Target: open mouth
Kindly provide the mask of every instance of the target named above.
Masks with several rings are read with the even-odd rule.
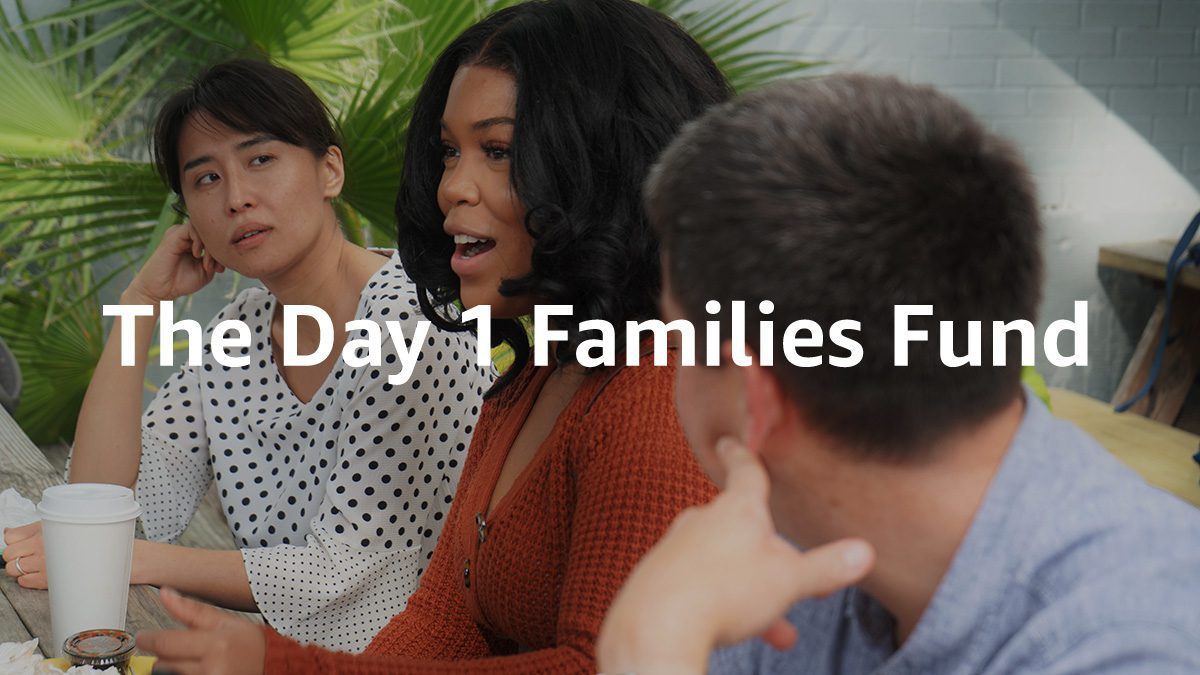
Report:
[[[459,234],[454,236],[454,242],[456,246],[456,255],[463,259],[469,259],[475,256],[488,251],[495,247],[495,241],[488,239],[482,239],[466,235]]]
[[[269,231],[270,228],[260,228],[258,229],[252,229],[241,233],[234,237],[231,243],[235,245],[246,243],[250,241],[256,240]]]

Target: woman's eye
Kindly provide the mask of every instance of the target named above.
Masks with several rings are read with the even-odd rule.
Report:
[[[197,177],[195,184],[198,186],[210,185],[218,179],[217,173],[209,173],[203,174]]]
[[[444,162],[456,158],[458,155],[458,151],[448,143],[442,142],[440,147],[441,157]]]
[[[489,160],[498,161],[504,161],[510,159],[510,149],[506,146],[494,144],[490,144],[483,147],[483,149],[485,154]]]
[[[260,155],[253,158],[250,163],[253,166],[260,166],[268,163],[273,160],[273,157],[269,155]]]

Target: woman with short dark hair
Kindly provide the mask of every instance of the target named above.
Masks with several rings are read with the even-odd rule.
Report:
[[[658,246],[641,207],[640,186],[655,158],[683,123],[730,95],[730,87],[708,55],[671,19],[629,0],[553,0],[520,4],[497,12],[459,36],[438,58],[414,105],[398,207],[400,254],[418,286],[425,313],[447,328],[460,328],[456,298],[468,309],[490,304],[494,330],[514,348],[517,364],[489,394],[443,536],[418,591],[361,656],[330,653],[216,617],[200,605],[166,593],[166,606],[200,630],[183,637],[161,634],[143,635],[142,646],[161,655],[164,667],[214,671],[236,662],[253,673],[252,658],[262,655],[266,672],[440,672],[553,673],[594,672],[593,645],[605,612],[627,574],[682,509],[708,501],[716,493],[689,449],[673,409],[673,366],[654,367],[643,349],[640,366],[581,366],[575,348],[598,334],[580,327],[586,320],[603,320],[623,331],[626,321],[655,318],[659,282]],[[571,304],[574,312],[557,326],[571,336],[548,366],[534,366],[520,318],[540,303]]]
[[[246,289],[219,313],[205,332],[199,366],[185,365],[165,383],[148,409],[141,412],[143,381],[155,320],[139,318],[132,330],[137,364],[123,368],[119,352],[125,326],[115,323],[81,410],[69,471],[70,481],[117,483],[135,488],[147,540],[135,542],[131,582],[173,587],[238,610],[259,611],[275,629],[299,640],[359,652],[390,617],[403,608],[433,550],[458,479],[489,372],[474,367],[474,338],[434,329],[420,349],[411,379],[401,387],[388,384],[388,376],[400,371],[397,343],[381,338],[377,354],[349,360],[340,356],[346,340],[367,338],[366,331],[343,331],[348,320],[399,321],[406,335],[413,336],[420,316],[415,287],[399,261],[360,248],[344,239],[331,206],[344,181],[343,156],[325,106],[298,76],[266,63],[242,59],[213,67],[167,101],[158,115],[154,146],[157,167],[188,214],[188,223],[172,227],[121,296],[122,304],[152,305],[193,294],[226,267],[264,284]],[[310,304],[324,311],[335,327],[329,356],[312,366],[285,363],[283,307]],[[217,551],[173,546],[213,482],[238,551]],[[8,531],[5,559],[20,559],[18,582],[27,587],[46,587],[39,525]],[[246,365],[232,364],[210,340],[214,327],[226,320],[241,321],[251,333],[228,353]],[[298,354],[311,354],[323,340],[316,323],[304,317],[292,336]]]

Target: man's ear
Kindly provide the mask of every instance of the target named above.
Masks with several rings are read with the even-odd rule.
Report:
[[[744,385],[746,412],[745,444],[755,453],[761,452],[765,446],[768,438],[779,429],[786,416],[787,398],[779,383],[770,370],[755,359],[754,364],[741,368],[744,372]]]
[[[338,197],[342,190],[345,178],[344,171],[344,159],[341,148],[335,146],[330,146],[320,160],[324,178],[324,188],[323,197],[331,199]]]
[[[741,384],[744,408],[743,415],[743,443],[753,452],[758,453],[762,451],[768,438],[779,428],[785,418],[787,399],[779,383],[770,370],[762,365],[758,357],[751,348],[747,347],[745,353],[750,354],[752,359],[751,366],[735,366],[732,361],[732,342],[726,341],[722,346],[723,365],[737,371]]]

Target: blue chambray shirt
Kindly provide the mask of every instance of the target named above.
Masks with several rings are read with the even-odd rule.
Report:
[[[1147,484],[1076,427],[1052,416],[1042,403],[1026,391],[1026,411],[1020,428],[944,579],[910,637],[898,650],[892,640],[893,619],[876,601],[856,588],[794,605],[787,616],[799,630],[799,642],[788,652],[777,652],[757,639],[713,654],[709,672],[719,674],[912,674],[1089,673],[1200,674],[1200,510]]]

